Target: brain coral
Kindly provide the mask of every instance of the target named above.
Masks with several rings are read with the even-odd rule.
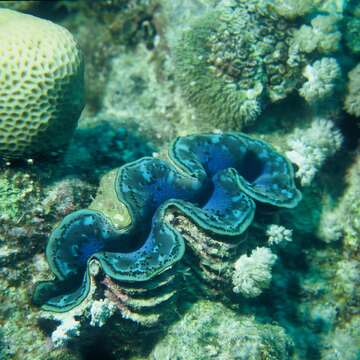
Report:
[[[81,210],[68,215],[54,231],[49,240],[46,251],[47,259],[57,280],[38,284],[33,300],[45,309],[60,312],[67,311],[82,302],[89,292],[89,263],[96,258],[107,277],[106,283],[109,289],[115,289],[110,280],[132,283],[144,283],[167,270],[182,258],[185,250],[184,237],[166,216],[173,209],[183,214],[205,232],[232,238],[243,234],[252,222],[255,210],[255,201],[275,206],[292,208],[299,202],[301,195],[294,185],[292,168],[288,161],[265,143],[239,133],[193,135],[176,139],[169,148],[169,162],[158,158],[145,157],[118,168],[111,190],[101,194],[101,204],[86,210]],[[112,202],[119,203],[117,210],[123,213],[122,220],[108,216],[112,214],[118,215],[114,207],[106,211],[106,194],[112,197]]]
[[[32,16],[0,8],[0,156],[7,158],[17,158],[44,153],[50,150],[56,150],[67,144],[72,133],[76,126],[78,118],[84,106],[83,62],[81,53],[72,35],[64,28],[51,22]]]
[[[237,0],[222,3],[214,9],[195,20],[190,29],[184,32],[174,51],[176,77],[184,96],[194,107],[200,120],[205,119],[220,129],[240,129],[244,125],[254,120],[260,113],[264,105],[283,98],[293,90],[300,78],[300,56],[292,54],[291,45],[293,29],[292,23],[269,11],[262,11],[261,2],[255,0],[247,1]]]

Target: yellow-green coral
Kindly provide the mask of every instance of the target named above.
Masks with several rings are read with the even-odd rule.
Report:
[[[51,22],[36,17],[5,9],[0,9],[0,80],[1,84],[0,97],[0,156],[7,158],[29,157],[36,154],[43,154],[48,151],[55,150],[67,144],[76,125],[78,118],[83,107],[83,65],[81,53],[72,35],[64,28]]]

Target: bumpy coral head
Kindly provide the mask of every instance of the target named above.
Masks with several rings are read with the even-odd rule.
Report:
[[[84,71],[82,55],[72,35],[64,28],[49,21],[14,11],[4,9],[0,9],[0,156],[8,159],[35,156],[58,150],[67,144],[77,124],[78,119],[84,105]]]
[[[271,102],[284,98],[294,87],[299,78],[299,66],[290,63],[290,46],[292,31],[292,24],[274,14],[263,12],[258,1],[242,1],[238,0],[230,3],[224,2],[213,10],[206,13],[195,21],[190,29],[185,31],[175,50],[175,62],[177,79],[185,97],[194,107],[200,117],[207,116],[206,120],[221,129],[230,129],[239,130],[243,125],[255,120],[260,113],[262,108],[267,102]]]

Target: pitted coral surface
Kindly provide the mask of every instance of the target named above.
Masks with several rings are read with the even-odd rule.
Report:
[[[63,312],[75,307],[86,297],[89,290],[89,280],[88,265],[90,260],[95,259],[99,262],[105,274],[116,280],[132,282],[146,281],[169,268],[183,257],[186,243],[176,227],[166,221],[166,212],[175,209],[189,218],[198,226],[206,231],[223,236],[237,236],[245,232],[253,220],[256,205],[255,201],[281,207],[293,208],[300,201],[301,195],[294,184],[292,167],[288,161],[267,144],[240,133],[224,133],[222,134],[204,134],[182,137],[175,140],[169,148],[169,162],[161,159],[145,157],[120,167],[115,180],[116,201],[123,202],[132,222],[124,228],[116,228],[110,219],[100,212],[92,210],[81,210],[68,215],[51,235],[46,251],[47,259],[57,280],[38,284],[34,297],[35,303],[42,305],[44,309]]]

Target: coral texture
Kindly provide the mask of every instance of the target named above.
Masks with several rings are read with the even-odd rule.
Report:
[[[345,26],[344,33],[345,31],[345,38],[346,44],[349,50],[355,55],[360,55],[360,3],[356,0],[348,0],[346,4],[347,15],[344,20]]]
[[[7,0],[5,1],[0,1],[0,8],[4,8],[18,11],[25,12],[32,10],[37,7],[41,4],[41,1],[35,1],[31,0],[25,1],[17,0],[15,1]]]
[[[221,304],[201,301],[192,306],[180,321],[171,326],[167,334],[155,347],[146,359],[155,360],[161,359],[196,360],[215,359],[224,360],[228,359],[251,360],[265,359],[270,360],[286,360],[290,359],[292,343],[283,329],[276,325],[265,325],[257,323],[253,317],[239,316]],[[146,358],[132,358],[132,360],[143,360]]]
[[[195,20],[191,28],[185,31],[175,50],[175,64],[176,78],[186,99],[193,105],[200,120],[208,121],[215,127],[222,129],[240,129],[245,124],[251,123],[260,114],[262,109],[267,103],[276,101],[283,98],[294,89],[299,80],[301,57],[297,54],[295,58],[290,51],[293,27],[291,23],[271,12],[262,11],[260,1],[238,1],[222,2],[214,9]]]
[[[360,63],[356,66],[350,71],[348,75],[349,81],[347,87],[348,87],[347,92],[345,99],[344,107],[347,112],[355,116],[360,117]]]
[[[324,240],[328,242],[339,240],[343,238],[344,243],[347,250],[356,252],[360,246],[360,155],[357,151],[354,163],[352,165],[346,177],[346,186],[344,190],[344,195],[339,199],[337,207],[324,217],[324,224],[321,224],[321,234]]]
[[[242,235],[252,222],[255,210],[255,201],[280,207],[293,208],[300,201],[301,195],[294,185],[292,168],[286,159],[265,143],[239,133],[197,135],[178,138],[170,145],[168,157],[172,164],[157,158],[143,158],[123,166],[117,171],[114,185],[101,195],[97,210],[82,210],[69,214],[54,231],[49,240],[46,251],[48,261],[57,281],[39,283],[33,299],[45,309],[62,312],[68,311],[82,302],[89,292],[90,276],[88,270],[88,261],[96,259],[107,276],[117,281],[126,282],[145,282],[164,272],[182,258],[185,249],[183,237],[172,224],[166,221],[166,215],[171,209],[175,209],[187,217],[200,228],[211,233],[232,237]],[[110,211],[106,208],[108,195],[115,205],[110,205]],[[124,214],[119,223],[119,212]],[[116,217],[107,217],[113,213]]]
[[[84,105],[83,63],[81,53],[72,35],[64,28],[49,21],[10,10],[0,9],[0,79],[1,83],[0,104],[0,156],[7,158],[29,157],[38,154],[45,154],[49,151],[56,151],[68,143]]]

